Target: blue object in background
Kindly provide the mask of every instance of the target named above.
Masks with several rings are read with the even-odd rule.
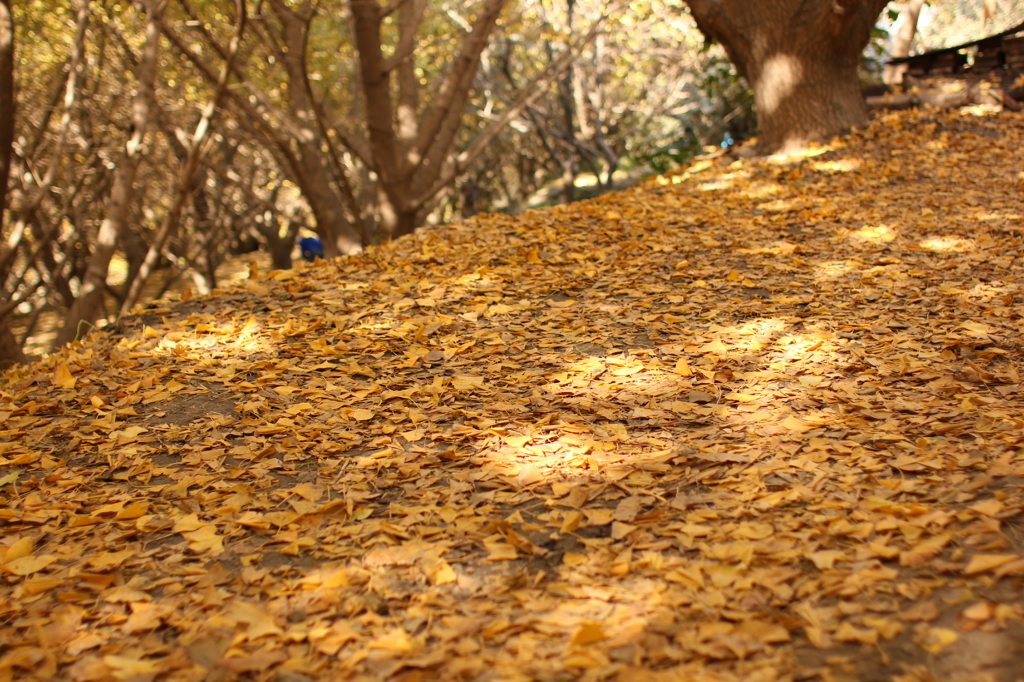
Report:
[[[322,243],[317,237],[307,237],[299,240],[299,245],[301,250],[302,256],[306,261],[313,262],[317,257],[324,258],[324,252]]]

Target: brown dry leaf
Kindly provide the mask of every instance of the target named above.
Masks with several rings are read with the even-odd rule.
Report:
[[[497,542],[495,543],[487,543],[485,546],[488,552],[487,560],[492,561],[509,561],[518,559],[519,556],[515,546],[504,542]]]
[[[288,656],[285,652],[279,650],[259,652],[248,656],[233,657],[217,660],[217,667],[236,673],[252,672],[266,670],[272,666],[287,660]]]
[[[408,653],[416,650],[416,644],[406,631],[396,628],[379,637],[369,644],[369,648],[382,650],[399,653]]]

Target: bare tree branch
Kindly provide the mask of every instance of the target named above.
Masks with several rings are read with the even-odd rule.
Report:
[[[237,19],[227,58],[222,68],[213,95],[207,104],[192,136],[187,151],[188,156],[179,171],[174,199],[152,241],[142,264],[130,286],[121,307],[119,315],[124,315],[136,302],[143,286],[157,263],[168,238],[177,225],[183,207],[188,197],[192,181],[204,156],[215,116],[219,111],[242,39],[247,19],[245,0],[236,0]]]
[[[32,221],[36,212],[54,184],[60,167],[77,93],[80,65],[84,52],[85,36],[90,12],[87,1],[82,1],[79,7],[68,75],[62,115],[47,171],[39,183],[36,193],[21,209],[16,223],[0,256],[0,281],[4,280],[11,262],[18,248],[28,223]]]
[[[137,75],[138,87],[133,101],[132,132],[117,167],[116,176],[105,218],[98,233],[79,295],[69,311],[55,342],[56,347],[77,339],[82,325],[91,325],[101,313],[109,264],[125,226],[134,192],[134,182],[144,149],[145,134],[152,102],[158,61],[158,52],[163,10],[165,5],[164,0],[146,0],[146,40]]]
[[[548,65],[546,69],[528,82],[514,102],[501,115],[476,137],[467,149],[461,153],[443,174],[431,185],[414,196],[413,202],[424,203],[454,181],[460,175],[465,172],[493,139],[520,113],[534,102],[555,79],[577,58],[584,47],[592,41],[611,12],[610,9],[599,18],[581,38],[558,60]]]

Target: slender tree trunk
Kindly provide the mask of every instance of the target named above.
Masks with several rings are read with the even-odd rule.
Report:
[[[857,68],[875,21],[888,0],[835,0],[816,2],[801,0],[763,0],[755,3],[742,0],[686,0],[698,26],[705,35],[720,42],[753,91],[758,119],[759,151],[771,153],[812,143],[822,143],[855,127],[867,125],[867,111],[858,83]]]
[[[69,311],[55,342],[56,347],[75,340],[92,325],[102,312],[109,264],[117,246],[118,240],[125,227],[134,192],[134,182],[142,155],[146,128],[148,123],[157,68],[161,21],[164,4],[163,0],[146,0],[147,23],[146,28],[146,41],[137,74],[138,85],[133,104],[132,133],[118,164],[105,219],[100,226],[78,297]]]
[[[269,230],[264,236],[267,241],[267,247],[271,257],[272,268],[280,270],[286,270],[293,267],[292,252],[297,237],[302,227],[302,223],[298,218],[293,218],[288,221],[288,226],[285,236],[281,236],[278,232]]]
[[[0,226],[4,225],[4,218],[13,142],[16,103],[14,87],[14,56],[15,40],[13,19],[9,0],[0,0]],[[10,330],[5,318],[0,323],[0,368],[25,362],[26,358],[19,343]]]
[[[573,90],[574,71],[573,66],[569,64],[558,84],[559,99],[562,109],[565,151],[565,156],[562,161],[563,171],[562,177],[563,183],[563,203],[572,203],[576,197],[575,187],[576,171],[576,131]],[[571,38],[573,27],[575,0],[566,0],[567,20],[567,28]]]
[[[365,108],[365,126],[382,197],[379,226],[387,236],[393,238],[411,233],[419,224],[424,208],[443,187],[434,188],[445,172],[480,58],[507,0],[485,0],[438,90],[425,110],[417,117],[417,82],[412,62],[416,31],[425,6],[422,0],[408,0],[401,7],[399,44],[388,58],[383,53],[381,27],[388,10],[376,0],[351,0],[350,7]],[[391,71],[398,72],[399,95],[396,107],[392,100]]]
[[[907,0],[900,16],[900,25],[892,40],[890,54],[892,58],[905,57],[909,55],[916,33],[920,12],[926,0]],[[886,65],[883,72],[883,80],[886,84],[895,85],[902,83],[904,75],[907,69],[907,64]]]
[[[321,237],[327,257],[356,254],[363,250],[362,239],[358,228],[349,221],[345,214],[342,202],[338,194],[332,186],[332,179],[323,161],[323,153],[318,146],[311,143],[299,143],[298,166],[296,170],[296,181],[313,214],[316,221],[318,233]]]
[[[360,231],[346,216],[340,192],[336,188],[336,179],[332,177],[322,145],[323,141],[308,79],[306,57],[309,26],[315,11],[309,2],[304,2],[294,9],[290,9],[281,2],[271,2],[281,24],[281,37],[286,48],[280,56],[287,75],[287,97],[290,111],[301,129],[295,139],[298,161],[296,172],[301,189],[317,222],[317,230],[324,246],[326,256],[349,255],[359,253],[363,246]]]
[[[10,0],[0,0],[0,225],[3,225],[12,153],[12,148],[14,132],[16,100],[14,86],[14,62],[15,40],[13,19],[11,11]]]
[[[460,215],[463,220],[478,214],[477,205],[480,195],[479,185],[474,178],[471,177],[462,183],[460,190],[461,202]]]
[[[27,358],[19,342],[10,329],[5,319],[0,324],[0,370],[5,369],[14,365],[27,362]]]

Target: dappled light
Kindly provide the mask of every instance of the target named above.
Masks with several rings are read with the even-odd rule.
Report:
[[[918,244],[921,248],[941,252],[953,252],[962,253],[976,250],[976,242],[972,239],[953,236],[938,236],[936,237],[931,237],[922,241]]]
[[[834,281],[841,280],[852,271],[855,265],[847,261],[828,261],[816,265],[816,275],[815,279],[818,281]]]
[[[778,183],[772,182],[766,183],[747,183],[747,186],[743,192],[744,195],[752,199],[762,199],[786,192],[784,186]]]
[[[178,681],[215,670],[303,679],[679,679],[770,682],[796,677],[805,659],[851,653],[815,668],[862,680],[860,664],[897,674],[878,652],[928,666],[938,652],[964,652],[974,633],[1017,636],[1024,618],[1012,581],[1024,574],[1024,550],[1008,527],[1024,500],[1017,480],[1023,473],[1016,235],[970,216],[979,209],[942,183],[964,185],[986,168],[988,214],[1019,215],[1021,194],[1003,170],[936,155],[927,161],[945,180],[913,180],[889,148],[923,150],[917,130],[941,114],[912,112],[844,140],[842,149],[782,165],[769,160],[714,159],[612,195],[515,216],[491,214],[414,233],[355,256],[261,272],[215,295],[168,299],[33,365],[10,370],[0,393],[0,417],[7,434],[0,456],[3,638],[15,643],[0,659],[14,677],[59,669],[96,682],[143,676]],[[968,161],[991,156],[989,137],[954,138]],[[975,250],[931,249],[924,244],[955,237]],[[1009,117],[1004,143],[1016,146],[1023,121]],[[920,232],[905,216],[909,200],[915,219],[945,221]],[[863,158],[842,172],[824,163]]]
[[[193,332],[171,331],[162,333],[147,324],[140,338],[123,341],[123,347],[130,352],[137,353],[148,351],[158,356],[170,354],[198,361],[214,355],[223,356],[243,355],[272,349],[275,344],[274,335],[267,332],[254,316],[240,324],[235,322],[221,325],[215,315],[197,315]],[[291,330],[281,330],[285,333]]]
[[[705,183],[699,185],[699,190],[703,192],[711,192],[733,188],[735,183],[733,179],[724,177],[713,182]]]
[[[816,161],[811,163],[811,167],[816,171],[843,173],[855,171],[861,168],[863,161],[853,157],[844,159],[825,161]]]
[[[765,115],[771,115],[778,109],[783,100],[791,96],[803,78],[803,68],[799,60],[794,56],[783,54],[775,54],[765,59],[761,66],[762,72],[759,77],[763,85],[759,91],[761,95],[761,99],[758,103],[760,111]]]
[[[1024,214],[1009,212],[986,212],[978,213],[975,217],[976,220],[996,223],[997,226],[1006,229],[1015,229],[1019,230],[1024,229],[1024,225],[1014,223],[1024,223]]]
[[[760,210],[768,212],[781,213],[786,213],[797,208],[797,204],[791,201],[779,199],[772,201],[759,203],[756,207]]]
[[[806,159],[822,156],[834,151],[835,147],[831,145],[819,145],[811,144],[809,145],[801,145],[796,148],[783,151],[770,156],[765,160],[770,164],[781,166],[787,166]]]
[[[787,240],[778,240],[761,247],[737,249],[738,253],[747,254],[761,254],[786,255],[794,253],[797,248],[797,244]]]
[[[880,243],[891,242],[897,238],[898,234],[898,230],[890,225],[881,224],[879,225],[866,225],[850,233],[851,239],[865,242]]]

